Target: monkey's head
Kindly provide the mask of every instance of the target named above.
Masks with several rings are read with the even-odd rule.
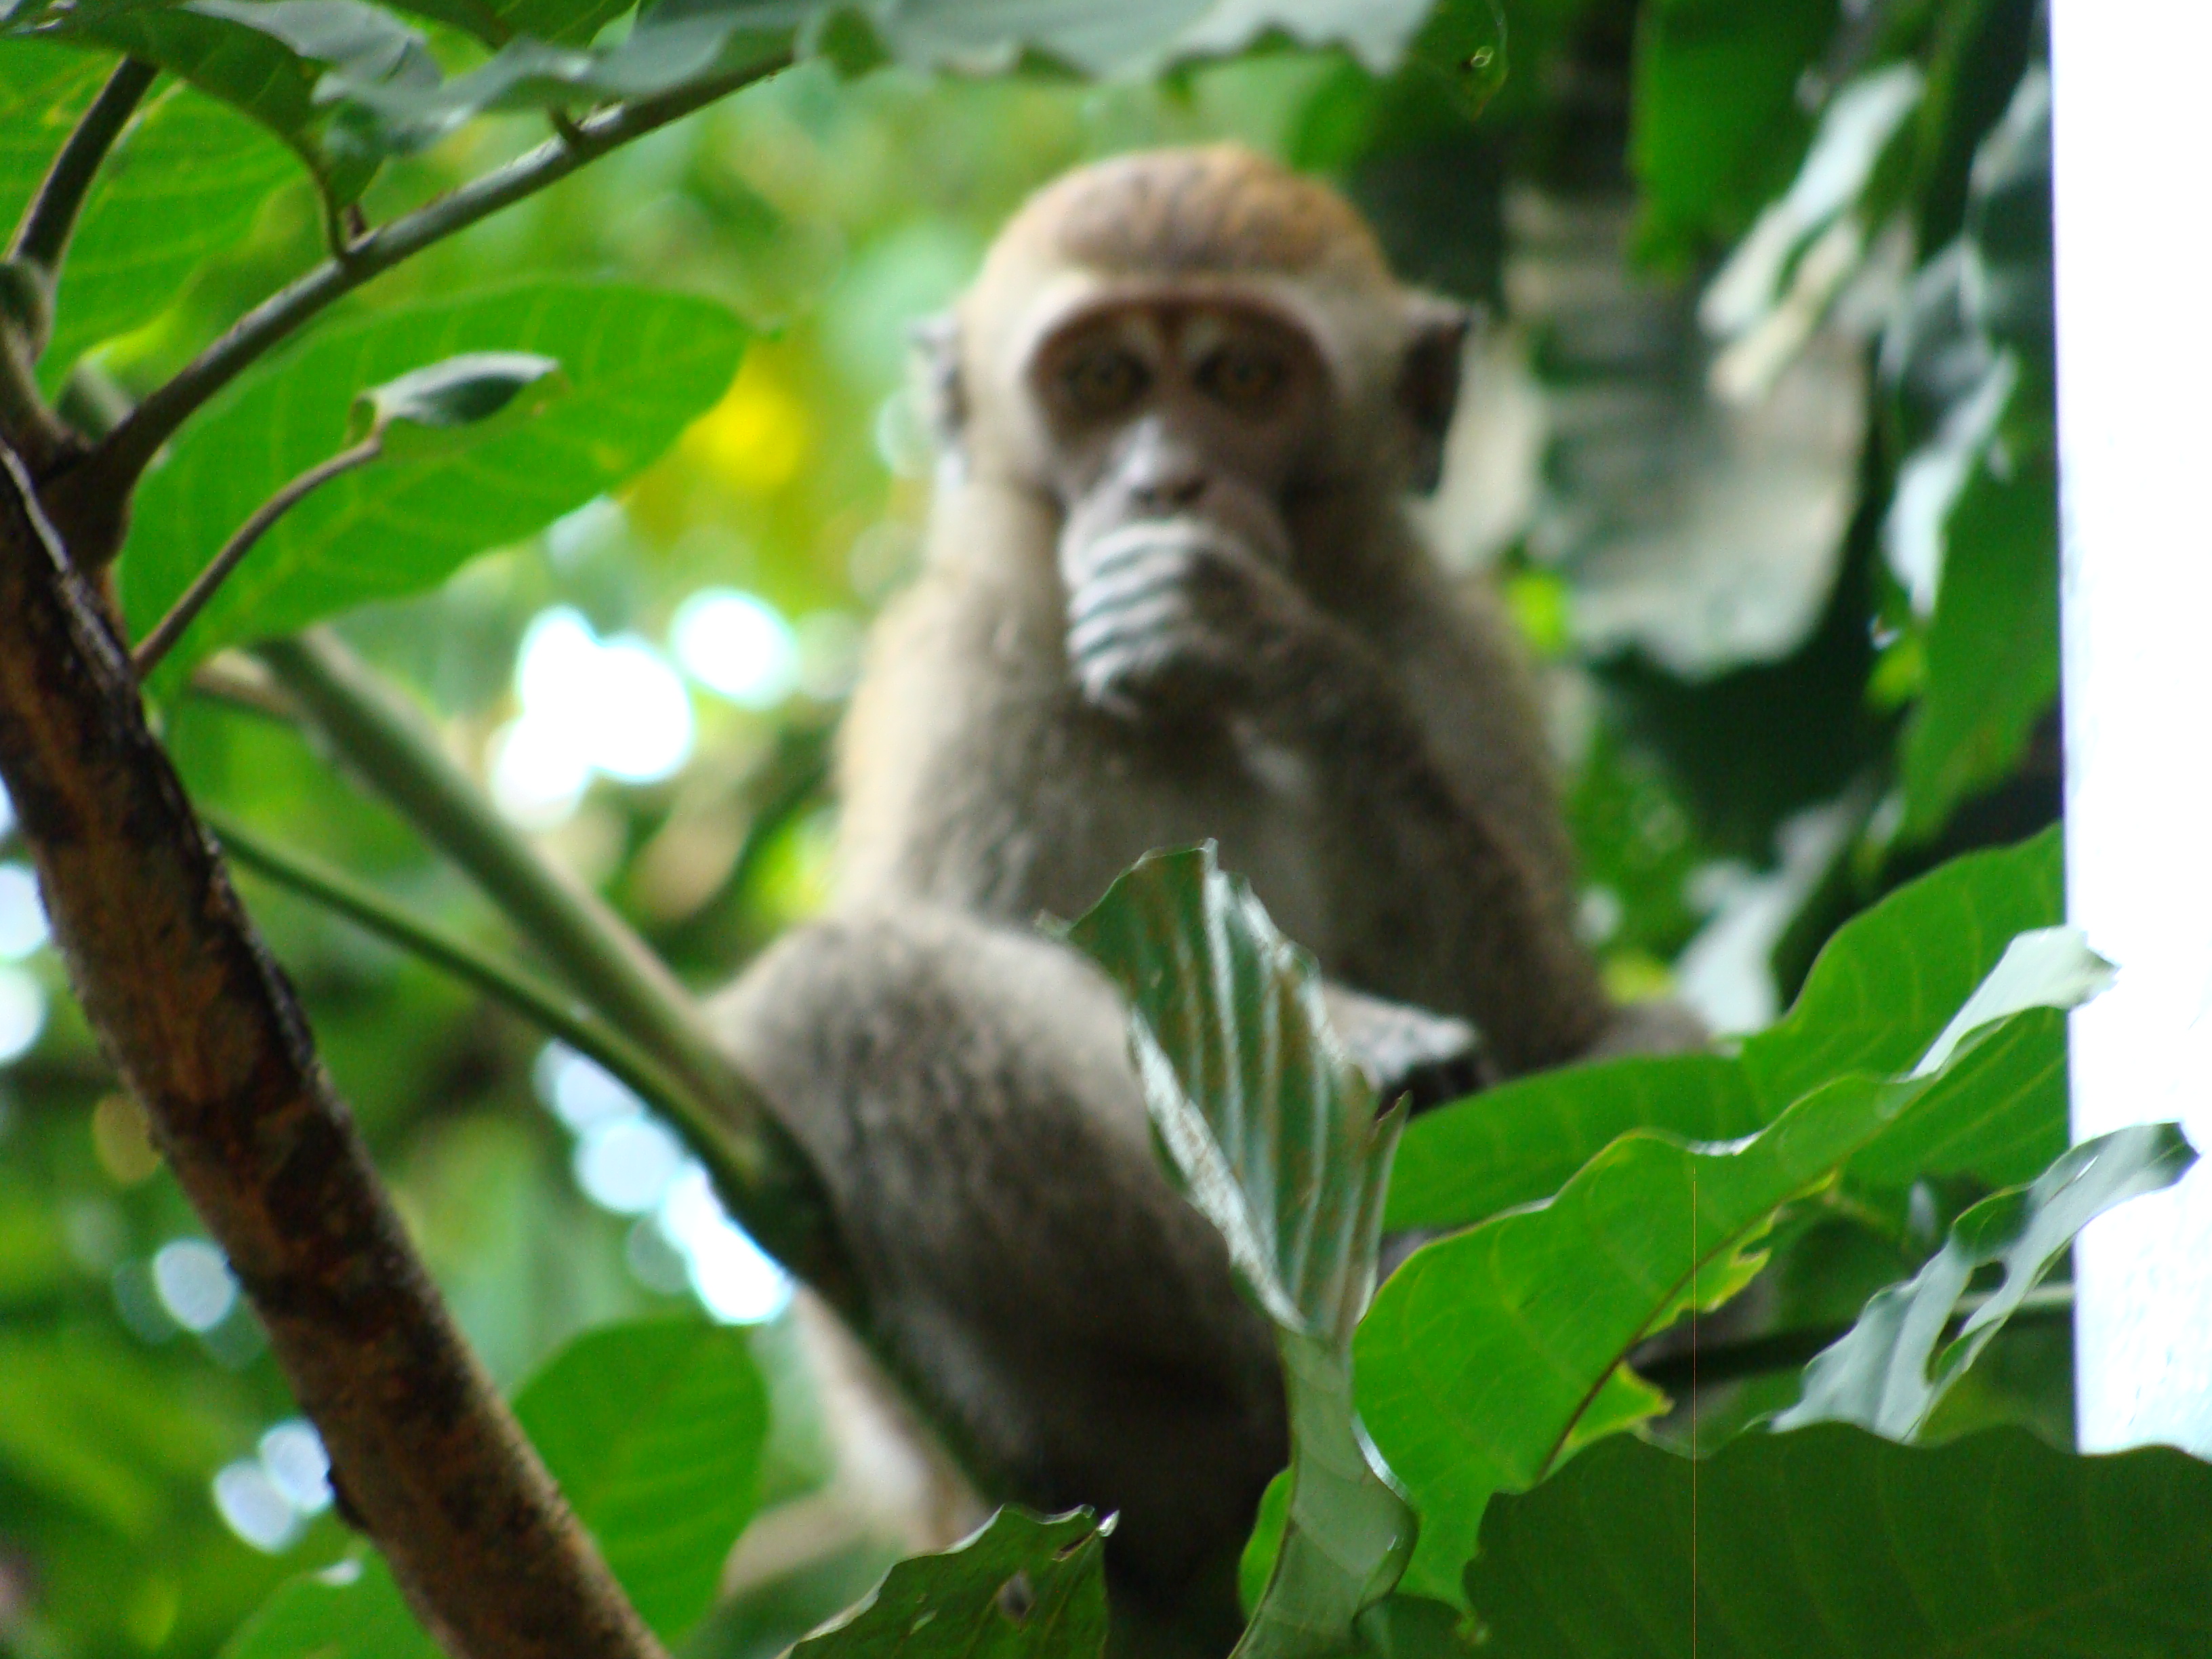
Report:
[[[919,331],[941,442],[956,470],[971,479],[1050,498],[1060,513],[1062,568],[1093,543],[1164,524],[1228,540],[1279,567],[1293,562],[1306,507],[1347,490],[1372,497],[1433,485],[1469,319],[1464,307],[1402,287],[1391,275],[1370,229],[1335,192],[1237,147],[1223,146],[1130,155],[1073,172],[1033,198],[1001,232],[975,284],[951,313]]]

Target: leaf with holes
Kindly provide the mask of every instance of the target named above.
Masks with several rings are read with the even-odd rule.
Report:
[[[303,501],[274,527],[209,605],[161,670],[166,677],[220,646],[283,633],[372,599],[397,597],[434,586],[475,554],[528,535],[641,469],[723,393],[734,373],[747,333],[729,311],[706,300],[632,288],[545,282],[396,309],[327,327],[240,381],[184,429],[166,464],[149,474],[137,501],[121,572],[125,611],[137,635],[166,612],[217,546],[277,489],[341,447],[358,392],[459,353],[520,352],[561,363],[567,392],[525,421],[501,420],[453,432],[432,453],[381,462],[343,477]]]
[[[1391,1589],[1412,1544],[1412,1519],[1399,1495],[1370,1462],[1352,1404],[1350,1343],[1374,1280],[1383,1189],[1403,1109],[1377,1117],[1372,1090],[1329,1031],[1313,962],[1279,935],[1247,885],[1217,869],[1212,846],[1146,855],[1066,936],[1106,969],[1131,1001],[1130,1044],[1151,1118],[1188,1196],[1222,1233],[1240,1276],[1277,1327],[1292,1432],[1287,1528],[1239,1656],[1327,1655],[1343,1650],[1359,1611]]]
[[[1108,1628],[1102,1545],[1111,1523],[1100,1524],[1087,1510],[1042,1519],[1009,1507],[1000,1510],[982,1530],[951,1551],[909,1559],[895,1565],[869,1600],[836,1625],[798,1644],[791,1659],[1100,1659]]]
[[[1362,1418],[1420,1513],[1422,1534],[1406,1588],[1420,1595],[1452,1595],[1491,1495],[1534,1486],[1584,1443],[1657,1412],[1664,1401],[1625,1368],[1630,1350],[1683,1315],[1716,1308],[1744,1286],[1764,1263],[1757,1247],[1783,1206],[1826,1184],[1869,1149],[1936,1111],[1972,1118],[1984,1109],[1983,1091],[2008,1092],[2006,1031],[2037,1008],[2073,1006],[2102,984],[2104,968],[2070,929],[2022,935],[1910,1072],[1887,1078],[1847,1073],[1808,1092],[1753,1139],[1731,1146],[1695,1146],[1650,1131],[1614,1140],[1545,1205],[1505,1214],[1419,1250],[1380,1291],[1355,1344]]]

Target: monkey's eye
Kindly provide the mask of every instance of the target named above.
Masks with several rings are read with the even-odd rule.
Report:
[[[1290,374],[1283,353],[1263,343],[1248,342],[1229,344],[1208,356],[1199,366],[1196,380],[1205,392],[1228,407],[1243,412],[1257,413],[1264,410],[1279,396]]]
[[[1073,411],[1085,417],[1100,417],[1117,413],[1131,406],[1146,391],[1152,377],[1145,364],[1132,353],[1117,346],[1098,346],[1081,352],[1063,368],[1060,378],[1063,393]]]

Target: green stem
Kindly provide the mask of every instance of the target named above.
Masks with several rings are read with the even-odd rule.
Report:
[[[334,455],[284,484],[240,526],[133,652],[133,666],[143,682],[262,536],[295,504],[324,484],[378,458],[383,447],[381,433],[376,433]]]
[[[575,1007],[562,992],[518,965],[501,959],[402,908],[377,890],[270,841],[221,814],[203,809],[202,815],[234,861],[422,959],[509,1008],[597,1063],[684,1130],[686,1140],[704,1155],[719,1145],[719,1132],[696,1098],[655,1060],[598,1016]]]
[[[434,733],[333,635],[318,631],[262,646],[258,654],[344,762],[471,876],[599,1014],[654,1055],[711,1109],[710,1132],[720,1152],[709,1165],[731,1210],[760,1243],[859,1323],[866,1316],[817,1176],[756,1089],[719,1045],[698,1004],[628,926],[593,893],[539,854],[444,753]]]

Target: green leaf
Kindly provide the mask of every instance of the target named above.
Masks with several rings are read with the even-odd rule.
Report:
[[[1967,854],[1906,885],[1844,925],[1823,950],[1789,1016],[1745,1043],[1739,1057],[1685,1055],[1628,1059],[1522,1078],[1415,1121],[1397,1158],[1385,1218],[1389,1229],[1463,1226],[1551,1194],[1607,1144],[1633,1129],[1661,1129],[1692,1140],[1726,1140],[1757,1131],[1805,1092],[1845,1072],[1895,1073],[1922,1054],[2019,933],[2053,925],[2063,915],[2063,848],[2056,829],[2012,848]],[[2002,1185],[2032,1178],[2065,1146],[2063,1025],[2055,1018],[2022,1020],[1994,1038],[1972,1079],[1981,1113],[1929,1109],[1920,1127],[1887,1139],[1854,1169],[1862,1177],[1906,1184],[1923,1174],[1966,1172]]]
[[[791,1659],[1097,1659],[1104,1651],[1107,1622],[1102,1544],[1111,1523],[1100,1524],[1086,1510],[1042,1520],[1014,1509],[1001,1509],[981,1531],[949,1552],[910,1559],[896,1565],[868,1601],[831,1628],[798,1644]]]
[[[641,1615],[664,1638],[672,1639],[696,1622],[711,1604],[722,1564],[755,1508],[768,1415],[767,1392],[742,1329],[659,1319],[604,1328],[575,1339],[523,1388],[515,1401],[515,1414]],[[283,1586],[223,1649],[223,1659],[435,1659],[439,1649],[416,1625],[380,1557],[370,1554]]]
[[[349,440],[356,443],[374,434],[382,437],[386,459],[435,449],[437,440],[426,438],[405,440],[392,428],[427,428],[434,434],[471,426],[507,412],[525,416],[536,413],[559,389],[560,364],[555,360],[528,352],[466,353],[411,372],[356,396],[350,414]],[[414,446],[412,450],[398,447],[404,441]],[[526,390],[533,394],[516,403]]]
[[[367,1553],[323,1571],[298,1578],[280,1587],[222,1647],[220,1659],[443,1659],[441,1650],[417,1625],[380,1557]]]
[[[2100,982],[2092,953],[2067,929],[2020,939],[1911,1073],[1887,1079],[1847,1073],[1802,1097],[1757,1136],[1733,1146],[1695,1146],[1648,1131],[1616,1139],[1545,1206],[1510,1212],[1418,1251],[1382,1289],[1355,1344],[1361,1413],[1376,1443],[1412,1496],[1423,1525],[1408,1589],[1448,1596],[1492,1492],[1525,1489],[1552,1473],[1578,1445],[1657,1411],[1665,1402],[1622,1369],[1632,1347],[1686,1314],[1718,1307],[1764,1265],[1756,1248],[1783,1205],[1825,1186],[1866,1150],[1938,1104],[1955,1115],[1977,1111],[1986,1053],[2002,1054],[2005,1026],[2031,1006],[2070,1006]]]
[[[744,1330],[702,1323],[656,1320],[604,1328],[577,1338],[525,1387],[515,1401],[516,1414],[642,1618],[665,1639],[674,1640],[708,1611],[729,1550],[755,1510],[768,1417],[767,1394]]]
[[[45,0],[10,16],[0,33],[45,39],[130,54],[161,65],[262,125],[293,149],[331,200],[342,204],[357,198],[381,159],[357,128],[315,97],[326,66],[365,83],[392,77],[406,85],[435,82],[437,72],[419,34],[361,0],[93,0],[89,4]]]
[[[391,0],[394,9],[450,26],[495,47],[521,35],[558,46],[586,46],[606,23],[632,9],[635,0]]]
[[[1822,950],[1790,1013],[1744,1045],[1743,1060],[1755,1089],[1776,1108],[1846,1070],[1881,1073],[1902,1070],[1922,1054],[2020,933],[2057,925],[2063,920],[2063,843],[2056,826],[2015,847],[1967,854],[1899,889],[1844,926]],[[2055,1146],[2019,1179],[2033,1175],[2059,1150]]]
[[[1788,184],[1810,134],[1810,121],[1798,102],[1798,86],[1834,33],[1839,12],[1835,0],[1659,0],[1641,10],[1634,61],[1630,161],[1642,195],[1641,250],[1649,257],[1677,263],[1741,234],[1763,205]]]
[[[2130,1127],[2069,1150],[2033,1186],[2002,1192],[1970,1208],[1955,1221],[1943,1249],[1911,1280],[1875,1294],[1850,1332],[1809,1363],[1802,1401],[1775,1420],[1777,1428],[1795,1429],[1828,1421],[1850,1422],[1895,1440],[1911,1440],[1924,1428],[1942,1398],[2087,1223],[2119,1202],[2172,1184],[2197,1158],[2176,1124]],[[1947,1345],[1942,1337],[1978,1268],[2001,1266],[2003,1282]]]
[[[1699,1463],[1626,1437],[1595,1449],[1536,1491],[1493,1504],[1466,1587],[1497,1651],[1521,1659],[1890,1659],[1972,1655],[1980,1659],[2086,1659],[2203,1654],[2212,1643],[2212,1468],[2163,1447],[2099,1457],[2069,1456],[2014,1430],[1973,1436],[1936,1449],[1902,1447],[1844,1426],[1825,1426],[1784,1435],[1747,1435]]]
[[[43,362],[50,379],[58,379],[84,349],[151,320],[173,302],[190,276],[210,257],[234,246],[245,236],[265,201],[295,174],[284,149],[233,110],[186,86],[174,85],[158,94],[108,157],[70,243],[61,274],[55,327]]]
[[[475,554],[527,535],[645,466],[727,387],[746,337],[741,324],[713,301],[630,288],[549,282],[384,312],[320,331],[288,355],[246,377],[185,429],[167,462],[148,475],[136,504],[121,573],[125,605],[136,635],[153,625],[234,528],[282,485],[340,447],[357,392],[462,352],[520,351],[560,362],[570,391],[529,421],[495,422],[453,434],[431,454],[390,460],[344,477],[308,498],[277,524],[216,597],[163,668],[167,674],[222,645],[280,634],[372,599],[396,597],[434,586]]]
[[[0,40],[0,227],[15,227],[81,114],[96,94],[108,67],[82,55],[30,42]]]
[[[1267,1587],[1237,1651],[1240,1656],[1337,1655],[1347,1645],[1357,1613],[1393,1587],[1412,1540],[1411,1517],[1395,1491],[1369,1461],[1352,1407],[1349,1343],[1373,1285],[1383,1189],[1403,1109],[1377,1117],[1371,1088],[1329,1032],[1313,962],[1279,936],[1245,883],[1218,871],[1211,842],[1197,849],[1146,854],[1066,934],[1071,942],[1098,961],[1131,1000],[1130,1044],[1153,1124],[1185,1192],[1222,1233],[1239,1274],[1277,1327],[1292,1432],[1288,1522]]]
[[[1386,1208],[1386,1231],[1461,1227],[1552,1194],[1610,1142],[1632,1130],[1657,1127],[1697,1140],[1729,1140],[1754,1132],[1771,1115],[1735,1057],[1692,1054],[1605,1061],[1516,1079],[1416,1119],[1409,1127],[1395,1163]]]
[[[583,52],[526,37],[509,41],[483,66],[447,82],[422,82],[335,70],[323,88],[324,96],[348,99],[381,147],[406,152],[427,148],[484,112],[569,106],[606,100],[641,99],[669,94],[715,76],[768,64],[789,48],[790,30],[763,27],[749,8],[674,15],[669,8],[641,20],[620,43]]]

